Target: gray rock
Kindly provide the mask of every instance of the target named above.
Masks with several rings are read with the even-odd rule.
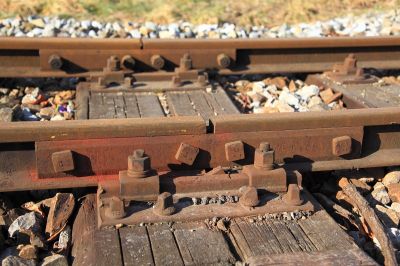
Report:
[[[35,260],[29,259],[31,260],[26,260],[17,256],[9,256],[2,260],[2,266],[35,266],[36,264]]]
[[[68,266],[68,262],[66,257],[62,255],[56,254],[54,254],[54,255],[46,257],[44,259],[40,265],[43,266]]]
[[[0,111],[0,122],[11,122],[13,117],[13,110],[11,108],[5,107],[6,108],[1,108]]]
[[[393,202],[390,207],[390,208],[400,214],[400,203],[397,202]]]
[[[42,231],[42,221],[40,217],[34,212],[30,212],[18,217],[17,219],[13,221],[8,230],[10,237],[14,237],[16,233],[20,232],[22,230],[26,231],[30,231],[36,234],[40,234]]]

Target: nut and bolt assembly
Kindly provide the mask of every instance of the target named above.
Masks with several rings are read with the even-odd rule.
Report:
[[[63,64],[63,60],[62,59],[59,55],[54,54],[50,56],[48,62],[51,68],[51,69],[56,70],[60,69],[61,68]]]
[[[108,59],[107,60],[107,70],[110,71],[119,71],[120,69],[120,61],[118,57],[116,56],[112,56]]]
[[[243,189],[241,197],[239,198],[239,202],[242,206],[247,207],[254,207],[258,205],[259,203],[259,199],[257,189],[254,187],[250,186],[243,188]]]
[[[275,152],[271,148],[269,143],[267,142],[261,142],[259,148],[255,150],[254,159],[254,165],[257,169],[270,170],[274,169]]]
[[[128,176],[136,178],[142,178],[147,176],[151,168],[151,164],[149,156],[145,156],[144,151],[143,149],[136,149],[138,150],[134,150],[133,154],[129,156],[128,157],[128,170],[127,172]]]
[[[168,192],[164,192],[158,195],[156,204],[154,206],[153,210],[155,214],[163,216],[167,216],[172,215],[175,211],[172,194]]]
[[[151,66],[156,69],[159,70],[163,68],[165,64],[165,61],[162,56],[161,56],[157,54],[155,55],[154,55],[150,58]]]

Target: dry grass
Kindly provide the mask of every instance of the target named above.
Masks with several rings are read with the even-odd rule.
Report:
[[[392,10],[399,7],[400,0],[390,0],[386,1],[370,0],[290,0],[193,0],[106,0],[100,1],[90,0],[0,0],[0,17],[6,17],[20,15],[24,16],[34,14],[38,15],[72,17],[80,19],[96,19],[104,21],[111,21],[116,20],[141,22],[146,21],[153,21],[159,23],[166,23],[184,20],[197,24],[205,23],[233,22],[240,25],[263,25],[272,26],[284,23],[311,22],[351,14],[356,15],[362,13]]]

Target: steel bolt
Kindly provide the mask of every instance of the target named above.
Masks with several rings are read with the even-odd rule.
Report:
[[[107,207],[105,211],[105,215],[109,218],[114,219],[120,219],[124,217],[125,217],[126,213],[125,214],[125,209],[123,201],[120,198],[116,197],[112,197],[109,202],[109,206]]]
[[[151,168],[150,159],[148,156],[144,156],[144,150],[140,149],[133,151],[133,155],[128,156],[128,175],[132,177],[139,178],[146,177]]]
[[[349,136],[341,136],[332,139],[332,154],[336,156],[342,156],[351,153],[352,149],[352,138]]]
[[[111,56],[107,61],[107,69],[110,71],[116,71],[120,70],[120,61],[118,57],[116,56]]]
[[[226,68],[231,64],[231,60],[229,56],[225,54],[219,54],[217,57],[217,62],[218,66],[220,66],[222,68]]]
[[[259,199],[257,189],[254,187],[246,187],[243,192],[242,196],[239,199],[239,203],[242,205],[246,207],[254,207],[258,205],[259,203]]]
[[[302,204],[303,202],[300,195],[301,192],[300,191],[298,184],[289,184],[287,193],[283,196],[283,201],[289,205],[296,206],[298,206]]]
[[[159,195],[158,196],[157,201],[155,205],[153,210],[155,214],[159,215],[164,216],[172,215],[175,211],[174,203],[173,202],[173,198],[170,192],[164,192]]]
[[[160,69],[162,69],[164,67],[165,61],[162,57],[163,56],[157,55],[153,55],[150,60],[152,67],[159,70]]]
[[[239,140],[240,141],[236,141],[230,142],[225,144],[225,152],[226,160],[231,162],[234,161],[240,160],[245,158],[244,147],[244,146],[243,142]]]
[[[185,71],[190,70],[192,67],[192,60],[189,54],[187,53],[186,52],[180,60],[180,67],[179,65],[180,70]]]
[[[127,87],[131,87],[132,85],[132,78],[130,77],[125,77],[124,80],[124,85]]]
[[[123,67],[127,69],[133,69],[136,63],[135,59],[131,56],[129,55],[125,55],[124,57],[123,55],[121,62]]]
[[[194,162],[199,152],[199,148],[193,146],[182,142],[179,147],[177,152],[175,156],[175,159],[179,161],[188,165],[192,165]]]
[[[197,84],[201,86],[206,86],[208,82],[208,77],[206,73],[202,74],[204,75],[199,75],[197,78]]]
[[[182,85],[182,84],[181,80],[179,76],[172,76],[171,83],[172,83],[172,87],[178,87]]]
[[[56,55],[51,55],[49,58],[48,62],[50,66],[53,70],[57,70],[61,68],[63,63],[62,58],[60,56]]]
[[[59,173],[60,172],[64,172],[71,171],[75,169],[72,151],[70,150],[66,150],[64,151],[54,152],[51,157],[53,166],[55,172]]]
[[[263,142],[262,144],[261,142],[259,148],[255,150],[254,159],[254,166],[259,169],[270,170],[274,169],[274,150],[272,150],[269,143],[267,142]]]

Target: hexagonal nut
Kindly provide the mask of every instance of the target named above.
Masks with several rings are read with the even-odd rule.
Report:
[[[175,156],[176,160],[177,160],[188,165],[192,165],[194,162],[199,152],[199,148],[193,146],[185,143],[181,143]]]
[[[131,156],[128,156],[128,171],[137,172],[142,172],[149,171],[150,169],[150,158],[148,157],[147,156],[138,158],[133,155],[129,155]]]
[[[259,149],[257,149],[255,150],[254,159],[254,166],[260,168],[268,169],[272,169],[274,164],[275,154],[273,150],[267,151],[263,151]]]
[[[226,160],[231,162],[234,161],[240,160],[245,158],[244,147],[244,145],[242,141],[234,141],[225,144],[225,150]]]
[[[220,68],[225,68],[229,67],[230,63],[231,65],[231,60],[229,56],[225,54],[219,54],[217,57],[217,62],[218,66],[222,67]]]
[[[158,70],[163,68],[165,63],[165,61],[162,56],[161,56],[157,54],[155,55],[153,55],[150,59],[150,60],[152,67]]]
[[[71,150],[64,150],[66,151],[54,152],[51,157],[54,170],[58,173],[61,172],[65,172],[74,170],[74,166],[73,155]]]
[[[336,156],[342,156],[351,153],[352,149],[352,138],[349,136],[341,136],[333,139],[332,140],[332,154]]]

